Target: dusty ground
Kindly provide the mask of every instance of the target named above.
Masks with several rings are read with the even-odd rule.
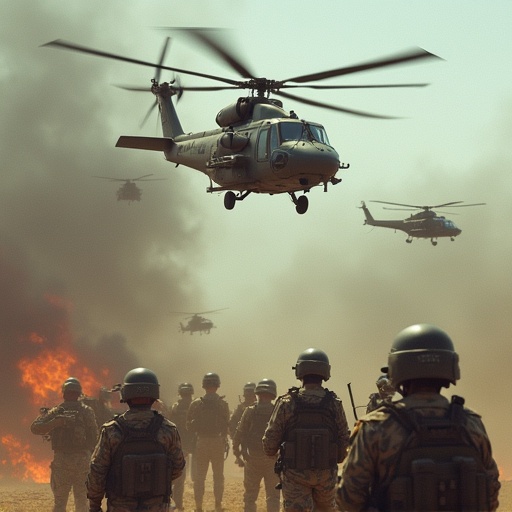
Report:
[[[48,484],[25,484],[15,483],[10,485],[5,482],[0,482],[0,512],[52,512],[52,495]],[[226,512],[243,512],[243,487],[241,474],[227,475],[224,506]],[[503,482],[500,497],[500,505],[499,510],[505,512],[512,512],[512,481]],[[213,510],[213,499],[210,474],[207,483],[204,506],[207,511]],[[193,493],[191,484],[187,482],[185,493],[185,500],[186,510],[190,512],[194,510]],[[260,495],[258,503],[258,511],[265,512],[264,499]],[[68,512],[74,512],[71,500],[67,508]]]

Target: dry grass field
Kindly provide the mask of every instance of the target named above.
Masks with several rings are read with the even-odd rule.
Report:
[[[18,483],[8,484],[3,481],[0,485],[0,512],[51,512],[53,503],[51,491],[48,484],[26,484]],[[243,512],[243,488],[241,475],[227,475],[224,506],[226,512]],[[503,482],[500,497],[500,505],[499,510],[505,512],[512,512],[512,481]],[[204,506],[206,511],[213,511],[214,505],[210,474],[209,476],[206,489]],[[194,510],[193,493],[191,483],[187,482],[185,494],[185,502],[186,510],[190,512]],[[260,495],[258,502],[258,511],[265,512],[264,498]],[[74,512],[71,497],[67,512]]]

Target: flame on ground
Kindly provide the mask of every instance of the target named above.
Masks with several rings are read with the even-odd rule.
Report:
[[[11,474],[15,477],[25,481],[30,480],[39,483],[46,483],[50,481],[50,459],[36,461],[30,452],[30,446],[28,443],[24,444],[12,434],[2,436],[1,441],[8,455],[9,459],[5,459],[1,461],[2,466],[10,466],[11,470]]]

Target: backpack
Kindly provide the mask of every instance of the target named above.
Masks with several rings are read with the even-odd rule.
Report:
[[[335,420],[334,401],[337,395],[326,389],[326,393],[320,402],[310,403],[300,396],[298,388],[292,388],[289,393],[293,400],[295,406],[293,416],[286,430],[282,459],[283,467],[296,470],[315,469],[323,470],[335,468],[339,457],[337,440],[339,435]]]
[[[223,397],[219,397],[214,399],[205,399],[201,396],[200,403],[196,411],[196,417],[194,423],[194,430],[199,436],[214,437],[227,434],[227,422],[223,415]]]
[[[386,406],[386,412],[390,412],[408,430],[409,434],[400,457],[396,472],[387,492],[387,511],[468,511],[481,512],[489,509],[487,480],[480,453],[474,445],[466,426],[466,414],[463,407],[464,398],[454,396],[445,417],[428,417],[420,415],[413,410],[399,409],[391,405]]]
[[[163,416],[154,411],[154,415],[149,426],[145,429],[137,429],[129,425],[127,421],[121,416],[115,418],[115,422],[122,434],[122,439],[114,453],[111,466],[107,478],[107,497],[120,497],[136,499],[142,499],[165,495],[166,502],[170,501],[171,489],[171,464],[164,447],[157,439],[157,434],[164,420]]]
[[[263,406],[260,404],[247,407],[245,414],[250,414],[249,429],[242,441],[242,446],[250,456],[258,456],[260,457],[265,455],[263,450],[262,439],[273,410],[273,404],[268,404],[268,406]]]

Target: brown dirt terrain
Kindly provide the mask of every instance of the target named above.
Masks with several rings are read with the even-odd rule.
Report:
[[[51,491],[48,484],[32,484],[14,483],[10,485],[3,481],[0,485],[0,512],[51,512],[53,501]],[[241,475],[227,475],[226,480],[226,486],[224,500],[224,508],[226,512],[243,512],[243,485]],[[512,512],[512,481],[502,482],[502,488],[500,494],[500,505],[499,510],[505,512]],[[214,504],[210,474],[207,481],[204,505],[206,511],[214,510]],[[185,502],[186,510],[192,512],[194,507],[192,484],[187,481],[185,492]],[[258,511],[265,511],[264,497],[260,494],[258,501]],[[71,498],[67,508],[68,512],[74,512]]]

